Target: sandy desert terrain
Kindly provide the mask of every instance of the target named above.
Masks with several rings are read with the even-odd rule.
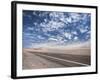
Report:
[[[56,48],[28,48],[30,49],[23,48],[23,69],[33,69],[48,68],[53,68],[68,67],[74,67],[89,66],[91,63],[91,59],[90,61],[91,55],[91,51],[89,47],[78,47],[74,48],[64,48],[60,49]]]

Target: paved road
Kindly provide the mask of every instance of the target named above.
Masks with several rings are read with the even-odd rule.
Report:
[[[51,61],[56,63],[61,64],[67,67],[71,67],[80,66],[86,66],[90,65],[90,57],[89,56],[81,55],[73,55],[69,54],[71,55],[67,54],[57,54],[53,53],[55,54],[43,53],[37,53],[39,54],[35,54],[37,55]]]
[[[89,66],[90,64],[90,56],[88,55],[79,55],[65,54],[50,53],[46,53],[32,52],[26,52],[28,53],[24,53],[23,62],[23,68],[26,69],[42,68],[50,68],[65,67],[76,67],[81,66],[79,67],[84,66]]]

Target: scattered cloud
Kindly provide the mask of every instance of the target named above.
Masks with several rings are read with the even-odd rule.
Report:
[[[24,10],[23,13],[24,17],[23,15],[23,37],[24,43],[22,43],[26,46],[29,46],[31,44],[33,45],[45,43],[48,44],[46,43],[61,44],[65,44],[70,43],[70,41],[76,42],[78,41],[82,42],[80,41],[86,41],[90,39],[90,27],[91,15],[88,13],[84,13],[68,12],[62,12],[46,11],[32,11]]]
[[[84,29],[80,28],[80,32],[83,33],[84,33],[88,30],[86,29]]]

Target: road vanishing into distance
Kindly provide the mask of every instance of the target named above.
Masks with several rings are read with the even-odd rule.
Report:
[[[27,51],[29,52],[24,52],[23,55],[23,69],[33,69],[48,68],[55,68],[70,67],[74,67],[89,66],[90,64],[90,56],[88,55],[80,55],[66,54],[51,53],[45,53],[41,52],[43,53],[39,52],[35,52]]]

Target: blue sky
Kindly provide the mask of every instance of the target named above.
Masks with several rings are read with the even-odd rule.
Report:
[[[63,12],[47,11],[37,11],[23,10],[23,47],[26,48],[31,48],[37,46],[35,45],[50,43],[52,44],[53,43],[57,45],[65,45],[78,42],[82,42],[82,43],[90,40],[91,23],[91,14],[89,13],[84,13],[68,12]]]

